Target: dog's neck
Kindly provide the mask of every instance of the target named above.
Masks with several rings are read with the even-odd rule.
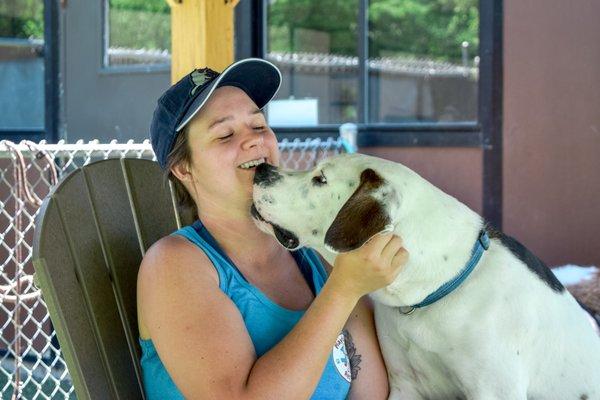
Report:
[[[418,176],[408,177],[412,181],[409,187],[415,191],[409,196],[405,196],[398,215],[394,218],[397,222],[395,232],[401,236],[409,253],[409,260],[395,281],[389,286],[374,293],[373,298],[391,306],[410,306],[418,303],[445,283],[455,277],[465,266],[471,257],[472,250],[483,224],[481,217],[459,201],[443,192]]]
[[[395,226],[395,233],[402,237],[405,247],[409,253],[409,260],[393,283],[371,294],[374,299],[390,306],[410,306],[420,302],[446,282],[455,277],[465,266],[471,257],[473,247],[483,226],[482,218],[468,207],[431,184],[412,171],[407,170],[405,174],[397,175],[390,173],[383,177],[397,187],[411,187],[411,195],[402,197],[402,203],[393,219]],[[314,246],[332,266],[337,255],[323,246]]]

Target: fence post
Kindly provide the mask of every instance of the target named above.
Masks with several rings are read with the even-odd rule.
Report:
[[[343,145],[347,153],[353,153],[357,152],[358,148],[357,144],[358,126],[354,123],[343,123],[339,128],[339,134],[342,139]]]

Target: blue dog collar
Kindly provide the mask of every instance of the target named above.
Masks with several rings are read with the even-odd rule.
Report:
[[[400,307],[400,313],[408,315],[415,311],[415,309],[427,306],[441,299],[453,291],[461,285],[475,268],[484,252],[489,248],[490,240],[486,231],[482,229],[476,242],[472,250],[471,258],[461,272],[457,274],[454,278],[445,283],[419,303],[411,306],[406,306]]]

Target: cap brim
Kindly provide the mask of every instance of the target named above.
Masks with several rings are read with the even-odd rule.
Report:
[[[227,86],[233,86],[238,87],[243,90],[252,99],[260,110],[273,98],[279,89],[282,80],[281,73],[275,65],[266,60],[255,58],[250,58],[241,60],[231,65],[206,87],[202,91],[193,102],[179,124],[177,125],[176,132],[179,132],[199,111],[218,87]]]

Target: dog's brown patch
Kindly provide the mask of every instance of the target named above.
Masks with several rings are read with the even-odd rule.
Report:
[[[338,251],[343,252],[352,250],[358,248],[374,235],[384,230],[389,223],[390,219],[382,204],[371,196],[373,192],[385,184],[385,180],[372,169],[366,169],[361,173],[360,184],[353,194],[340,210],[327,232],[325,238],[325,244]]]

